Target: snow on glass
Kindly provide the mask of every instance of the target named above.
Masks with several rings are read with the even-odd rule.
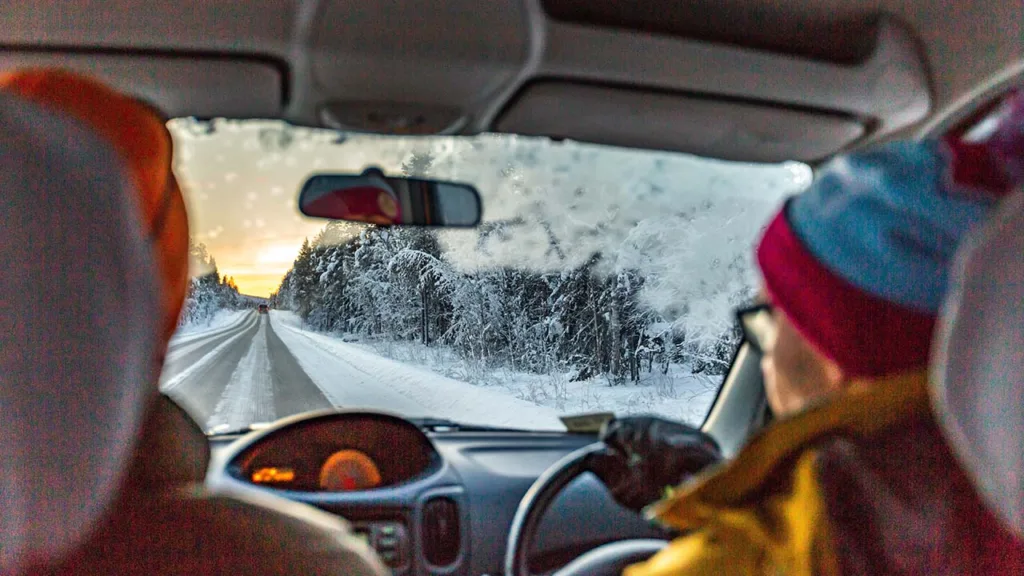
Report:
[[[277,307],[295,312],[306,329],[324,332],[475,385],[499,387],[523,400],[567,411],[654,412],[691,421],[701,420],[739,339],[730,311],[752,297],[758,281],[751,256],[756,237],[783,198],[810,183],[810,169],[800,164],[752,165],[709,160],[678,154],[629,150],[542,139],[487,134],[472,138],[397,138],[292,128],[275,122],[199,122],[179,120],[171,123],[179,158],[177,170],[186,185],[219,171],[221,183],[208,200],[191,199],[210,238],[242,226],[236,220],[257,218],[278,235],[320,228],[304,241],[273,299]],[[314,171],[356,172],[372,164],[388,172],[473,183],[485,202],[483,225],[473,230],[385,229],[340,222],[323,225],[294,218],[294,190]],[[286,216],[276,207],[243,217],[225,208],[233,200],[217,197],[226,171],[241,175],[245,185],[232,202],[293,206]],[[218,305],[233,306],[230,286],[219,289]]]

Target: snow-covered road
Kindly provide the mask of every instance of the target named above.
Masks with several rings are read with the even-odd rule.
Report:
[[[161,390],[175,399],[206,429],[233,430],[258,422],[266,422],[308,410],[332,407],[331,403],[298,365],[293,355],[275,334],[268,316],[251,312],[245,314],[227,327],[171,344],[161,379]]]
[[[207,429],[230,430],[314,409],[332,407],[382,410],[406,416],[447,418],[461,422],[537,429],[564,430],[556,410],[515,398],[508,393],[453,380],[421,368],[386,359],[332,337],[303,330],[291,313],[272,311],[268,316],[248,312],[213,330],[172,341],[161,381],[161,389],[184,406]]]

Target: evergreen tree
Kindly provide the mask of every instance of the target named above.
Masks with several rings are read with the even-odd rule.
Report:
[[[222,278],[217,268],[216,262],[203,243],[195,243],[190,237],[188,253],[190,268],[193,274],[178,325],[202,324],[208,322],[221,310],[240,308],[244,303],[234,279],[226,276]]]

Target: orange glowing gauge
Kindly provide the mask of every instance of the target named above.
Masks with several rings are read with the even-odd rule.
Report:
[[[253,472],[251,478],[254,483],[287,483],[293,481],[295,477],[295,473],[291,468],[275,467],[265,467],[257,469]]]
[[[364,490],[374,488],[380,485],[382,480],[379,470],[371,458],[362,452],[348,449],[333,453],[324,463],[319,474],[319,484],[321,489],[333,491],[345,491]]]

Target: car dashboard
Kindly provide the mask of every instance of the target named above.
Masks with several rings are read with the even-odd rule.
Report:
[[[509,528],[521,498],[541,473],[563,456],[596,440],[594,435],[544,432],[446,429],[424,429],[407,420],[383,413],[329,411],[286,418],[266,429],[233,438],[211,438],[212,459],[207,481],[212,487],[229,485],[232,490],[266,492],[315,506],[348,519],[356,533],[367,540],[396,575],[479,576],[501,574]],[[666,538],[668,533],[615,503],[597,478],[587,474],[572,482],[552,504],[538,531],[529,557],[533,574],[550,573],[586,551],[604,543],[631,538]]]

